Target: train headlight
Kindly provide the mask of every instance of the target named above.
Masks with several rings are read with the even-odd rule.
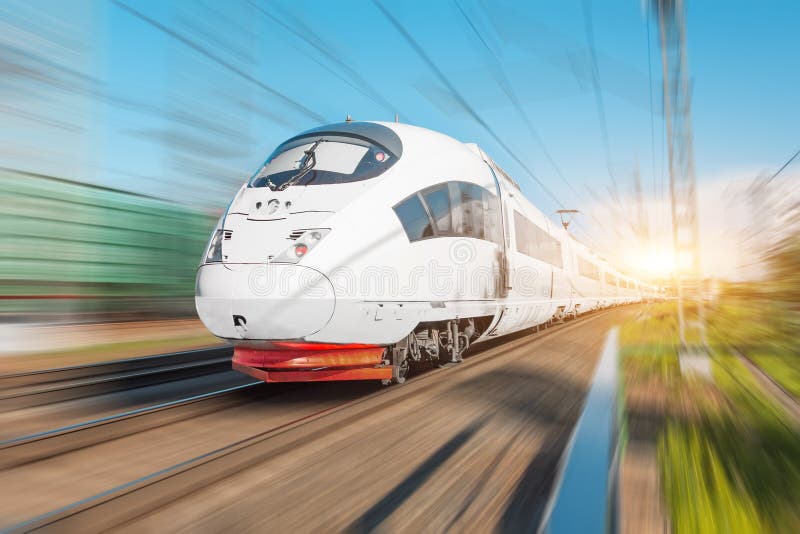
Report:
[[[297,240],[296,242],[282,253],[274,258],[271,262],[282,263],[297,263],[303,257],[309,253],[330,231],[330,229],[309,229],[304,232]]]
[[[223,230],[217,229],[212,236],[204,259],[204,263],[217,263],[222,261],[222,252]]]
[[[305,255],[308,251],[308,247],[304,244],[301,243],[294,246],[294,255],[298,258],[300,258]]]

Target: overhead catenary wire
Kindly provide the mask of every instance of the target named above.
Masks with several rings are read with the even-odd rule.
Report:
[[[327,122],[324,117],[255,77],[179,32],[172,29],[119,0],[112,0],[114,5],[179,42],[203,56],[286,103],[290,107],[319,123]],[[560,199],[548,188],[546,183],[521,159],[477,112],[464,97],[443,74],[428,55],[395,17],[379,2],[374,1],[378,7],[445,86],[464,109],[525,171],[530,178],[560,207],[564,206]],[[521,115],[553,167],[565,183],[576,196],[581,196],[569,182],[545,146],[527,114]],[[350,79],[356,83],[348,84],[378,104],[390,108],[394,107],[369,85],[360,85],[358,77]],[[517,110],[523,110],[520,100],[502,71],[498,71],[503,81],[501,87]],[[303,34],[283,22],[282,27],[299,38],[317,51],[324,50],[324,44],[313,36],[302,40]],[[350,75],[350,67],[328,54],[321,54],[344,73]],[[497,57],[468,18],[464,12],[465,17],[496,62]],[[260,7],[256,6],[260,11],[265,12]],[[274,20],[279,20],[269,15]]]
[[[332,74],[379,106],[394,114],[398,113],[407,117],[397,106],[390,102],[353,68],[332,53],[332,47],[327,43],[316,33],[310,31],[298,20],[284,11],[281,18],[277,17],[252,0],[250,0],[250,4],[264,16],[309,46],[318,54],[325,58],[333,65],[339,69],[343,74],[325,65],[313,54],[309,54],[309,57]]]
[[[594,32],[591,8],[591,0],[583,0],[584,23],[591,62],[591,76],[594,92],[595,100],[595,104],[600,122],[601,135],[606,155],[606,162],[607,170],[612,182],[614,190],[611,196],[616,197],[616,192],[619,188],[612,168],[610,144],[603,96],[600,85],[599,72],[599,67],[594,39]]]
[[[579,203],[585,202],[583,197],[572,185],[566,177],[548,150],[537,130],[530,119],[510,81],[503,71],[500,60],[489,45],[487,41],[469,15],[463,8],[458,0],[456,0],[455,5],[478,40],[482,45],[492,63],[495,79],[526,125],[531,135],[541,148],[543,153],[557,173],[573,194]],[[605,225],[595,217],[596,216],[590,211],[586,214],[601,228],[606,231]],[[589,233],[582,225],[578,224],[583,230],[588,238]]]
[[[446,87],[470,116],[483,127],[498,144],[527,172],[529,177],[543,189],[559,208],[564,208],[563,204],[528,166],[521,160],[477,113],[461,94],[449,81],[400,22],[377,0],[372,1],[405,39],[412,48]],[[591,239],[587,232],[587,236]]]
[[[580,199],[580,194],[567,179],[547,148],[537,129],[535,127],[514,89],[504,72],[499,59],[487,42],[478,28],[463,8],[458,0],[456,0],[455,5],[474,34],[483,47],[492,63],[492,72],[496,81],[503,91],[525,124],[531,136],[539,146],[542,152],[557,174],[575,196]]]
[[[542,151],[559,176],[579,202],[584,202],[583,197],[572,185],[564,175],[559,166],[548,150],[537,130],[530,119],[510,81],[503,71],[500,61],[476,25],[463,8],[458,0],[456,0],[455,5],[474,34],[485,50],[491,62],[492,70],[495,79],[526,125],[531,135],[539,145]],[[589,216],[604,232],[608,232],[606,226],[591,212],[586,212]],[[580,223],[576,221],[576,225],[583,230],[584,237],[592,241],[590,232]]]
[[[209,59],[277,98],[301,113],[319,123],[328,122],[326,118],[269,85],[261,81],[212,52],[206,49],[185,36],[166,26],[128,5],[118,0],[112,0],[113,4],[137,18],[187,46],[203,56]]]
[[[800,149],[798,149],[778,170],[764,181],[762,185],[767,185],[770,183],[788,167],[800,154]]]
[[[448,90],[460,105],[498,144],[506,152],[526,171],[528,176],[536,182],[539,186],[555,203],[558,207],[563,208],[563,204],[556,196],[516,153],[500,138],[483,118],[474,109],[441,71],[408,31],[379,0],[372,0],[375,5],[401,35],[415,52]]]
[[[647,41],[648,67],[649,94],[650,116],[651,152],[653,195],[654,199],[657,198],[660,187],[657,188],[657,181],[655,157],[655,142],[654,109],[653,84],[651,39],[651,9],[647,9],[646,33]]]
[[[607,172],[611,180],[611,185],[608,190],[612,203],[619,207],[619,213],[624,212],[619,196],[619,187],[614,173],[611,156],[610,140],[603,96],[600,82],[599,63],[595,44],[591,0],[583,0],[582,4],[584,19],[584,24],[591,63],[591,75],[594,97],[605,154]],[[621,216],[632,228],[636,226],[626,217]]]

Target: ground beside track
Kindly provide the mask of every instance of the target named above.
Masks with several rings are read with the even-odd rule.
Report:
[[[146,356],[154,354],[223,346],[227,345],[211,335],[198,319],[172,319],[168,320],[78,324],[0,324],[0,374],[31,371]]]
[[[505,345],[488,350],[499,354],[477,364],[440,375],[433,384],[411,383],[402,388],[420,388],[396,404],[376,403],[374,412],[344,423],[333,431],[302,440],[306,428],[293,429],[302,444],[289,451],[276,451],[275,456],[166,505],[125,525],[131,531],[165,528],[198,531],[247,530],[296,531],[384,530],[421,531],[528,531],[536,529],[550,492],[557,463],[576,422],[608,330],[636,310],[628,308],[593,318],[578,328],[536,338],[509,351]]]

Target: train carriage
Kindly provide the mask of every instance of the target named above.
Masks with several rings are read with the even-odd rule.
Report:
[[[346,122],[308,130],[282,143],[236,194],[213,233],[197,275],[196,305],[200,318],[213,334],[234,344],[234,367],[266,381],[305,381],[367,379],[401,382],[415,366],[457,362],[470,344],[625,301],[638,300],[632,281],[609,290],[607,277],[613,268],[551,221],[526,199],[517,184],[480,148],[427,129],[398,123]]]

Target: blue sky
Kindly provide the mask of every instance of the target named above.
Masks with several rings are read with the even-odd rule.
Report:
[[[612,172],[622,190],[631,187],[633,169],[638,163],[646,191],[662,178],[663,124],[661,113],[661,66],[655,25],[651,26],[651,67],[648,63],[647,13],[637,1],[481,2],[462,0],[461,5],[489,46],[485,48],[453,2],[385,2],[386,6],[469,104],[565,205],[574,207],[581,202],[560,177],[491,73],[499,70],[507,79],[558,168],[573,188],[583,194],[586,186],[602,192],[611,182],[591,73],[585,6],[590,7]],[[505,150],[469,115],[372,2],[259,2],[261,7],[331,53],[329,57],[247,3],[202,4],[129,1],[129,6],[332,122],[350,114],[358,119],[391,119],[396,109],[403,120],[442,131],[463,140],[479,142],[522,183],[530,197],[547,212],[557,207]],[[690,2],[688,16],[689,61],[692,75],[695,148],[698,177],[718,175],[729,170],[777,167],[798,144],[800,52],[800,5],[792,2],[746,3]],[[282,139],[317,122],[158,28],[112,3],[103,8],[102,74],[111,92],[174,110],[212,112],[212,121],[235,125],[246,138],[236,153],[221,154],[214,163],[246,175]],[[110,104],[103,126],[108,158],[136,173],[157,178],[180,168],[169,168],[167,149],[144,134],[170,125],[158,116]],[[226,102],[225,93],[234,92],[278,119]],[[652,71],[654,115],[650,111],[650,67]],[[193,134],[212,138],[220,132],[200,132],[198,124]],[[131,176],[130,188],[149,187]],[[380,94],[382,105],[363,93]],[[655,153],[651,144],[651,118],[655,134]]]
[[[655,21],[650,21],[650,57],[648,62],[648,13],[638,0],[488,1],[383,1],[386,10],[406,30],[439,72],[435,73],[374,3],[366,0],[314,1],[169,2],[134,0],[76,2],[68,9],[55,0],[8,3],[6,16],[37,35],[51,32],[61,62],[91,77],[90,91],[44,92],[44,99],[69,121],[82,120],[82,144],[68,131],[47,130],[41,122],[21,137],[22,126],[9,127],[6,138],[20,137],[48,148],[70,146],[47,167],[21,148],[16,166],[77,174],[71,176],[219,210],[235,190],[281,140],[324,121],[337,122],[349,114],[361,120],[391,120],[397,111],[403,121],[438,130],[462,140],[478,142],[517,179],[529,197],[548,215],[560,206],[580,209],[607,196],[614,175],[620,195],[629,196],[638,165],[645,193],[656,201],[666,189],[661,87],[661,66]],[[693,91],[693,121],[697,175],[700,182],[776,169],[800,144],[800,33],[800,3],[785,0],[765,2],[688,1],[688,49]],[[595,92],[589,33],[593,33],[600,94]],[[529,177],[517,158],[556,196],[557,202]],[[513,153],[514,157],[471,115],[475,113]],[[606,117],[607,149],[600,117],[601,110]],[[43,46],[43,54],[53,56],[53,47]]]

